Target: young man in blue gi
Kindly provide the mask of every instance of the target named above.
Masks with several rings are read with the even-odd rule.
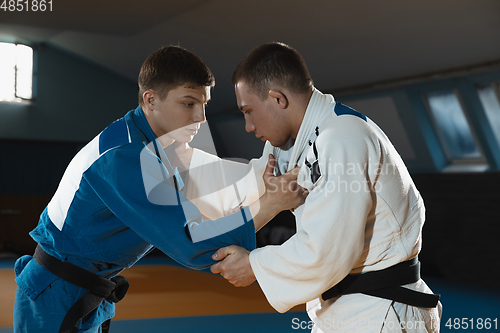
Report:
[[[29,234],[39,244],[34,256],[24,256],[17,261],[15,266],[17,289],[14,313],[14,332],[102,332],[101,324],[114,316],[114,303],[124,297],[128,284],[117,276],[122,270],[133,265],[154,247],[190,268],[204,268],[214,263],[210,256],[219,248],[235,243],[249,250],[255,249],[255,232],[280,211],[298,206],[305,199],[306,191],[267,191],[259,200],[260,209],[252,210],[247,207],[235,213],[217,220],[204,222],[204,228],[196,228],[197,222],[201,222],[201,213],[182,194],[183,181],[175,167],[175,163],[163,150],[176,141],[189,142],[195,135],[200,123],[205,121],[205,106],[210,99],[210,89],[214,84],[214,78],[208,67],[199,57],[180,47],[164,47],[151,55],[143,64],[139,77],[139,106],[106,128],[77,154],[69,165],[54,196],[41,215],[38,226]],[[275,177],[267,171],[265,178],[267,185],[280,181],[292,184],[296,176],[290,173],[283,177]],[[224,233],[211,232],[211,239],[195,233],[210,229],[217,230],[219,224],[224,225]],[[268,170],[273,170],[270,162]]]

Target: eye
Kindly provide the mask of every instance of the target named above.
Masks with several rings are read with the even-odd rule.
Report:
[[[184,102],[183,104],[187,106],[187,107],[191,107],[194,106],[194,103],[190,102]]]

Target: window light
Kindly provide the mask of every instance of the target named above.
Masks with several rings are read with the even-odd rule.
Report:
[[[427,94],[427,98],[433,120],[439,137],[450,160],[471,159],[480,159],[482,155],[474,138],[470,127],[458,97],[454,91],[446,91],[436,92]]]
[[[482,104],[489,122],[499,144],[500,146],[500,103],[499,99],[500,83],[492,84],[486,86],[478,87],[478,93]]]
[[[32,87],[33,65],[33,51],[31,47],[22,44],[0,43],[0,101],[20,102],[24,100],[29,100],[33,98]]]

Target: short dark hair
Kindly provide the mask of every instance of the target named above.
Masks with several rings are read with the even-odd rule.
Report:
[[[307,66],[303,58],[296,50],[285,44],[277,42],[273,42],[260,45],[254,49],[239,63],[234,72],[232,78],[232,84],[234,85],[241,81],[249,85],[251,90],[263,100],[267,97],[269,91],[273,85],[279,85],[295,93],[305,93],[310,90],[313,84],[313,80],[310,76]]]
[[[185,86],[192,88],[207,86],[213,87],[215,84],[215,78],[210,70],[200,57],[189,51],[179,46],[167,46],[161,48],[150,55],[146,60],[142,66],[138,77],[139,93],[139,104],[144,105],[143,96],[144,92],[150,89],[156,92],[159,96],[161,100],[165,99],[169,91],[179,86]]]

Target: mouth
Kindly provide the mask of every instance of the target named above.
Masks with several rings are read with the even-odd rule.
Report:
[[[186,129],[186,130],[188,134],[193,136],[197,134],[198,130],[199,129]]]

